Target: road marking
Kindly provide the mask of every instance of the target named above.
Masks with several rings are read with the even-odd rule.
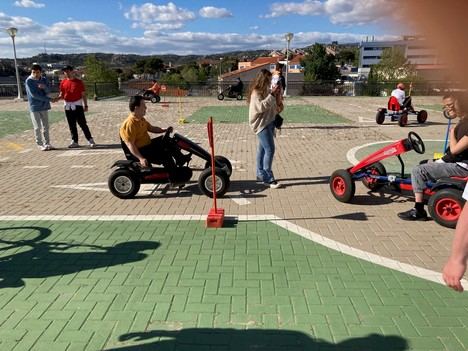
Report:
[[[47,165],[39,166],[39,165],[37,166],[24,166],[23,169],[44,169],[50,167]]]
[[[306,239],[331,249],[347,255],[361,259],[368,262],[410,275],[443,285],[445,285],[442,279],[441,273],[437,272],[384,257],[358,249],[349,246],[333,240],[311,231],[274,215],[240,215],[236,217],[226,217],[226,219],[236,219],[239,221],[268,221],[281,227]],[[183,221],[187,220],[206,221],[207,215],[109,215],[95,216],[41,215],[33,216],[0,216],[0,221]],[[462,285],[468,285],[468,281],[462,279]]]
[[[33,151],[33,149],[29,148],[30,149],[26,149],[18,152],[20,154],[28,153],[29,152]]]
[[[71,168],[82,168],[87,169],[94,168],[94,166],[92,165],[72,165]]]
[[[250,204],[251,202],[242,196],[240,195],[232,195],[228,196],[230,198],[237,204],[240,206],[242,206]]]
[[[356,158],[356,154],[359,150],[369,146],[383,144],[388,144],[398,141],[396,140],[389,140],[385,141],[373,142],[354,147],[349,150],[346,155],[347,160],[353,165],[356,165],[360,161]],[[427,139],[424,141],[433,142],[438,142],[443,141],[445,140],[433,139]]]
[[[0,162],[3,162],[9,160],[9,157],[2,157],[4,158],[0,158]]]
[[[3,142],[2,145],[8,149],[12,150],[17,151],[23,150],[25,148],[21,145],[16,143],[10,142]]]
[[[86,149],[88,150],[82,149],[84,150],[72,150],[66,151],[60,154],[56,155],[58,157],[64,157],[83,156],[98,155],[117,154],[123,154],[122,150],[116,150],[118,149],[110,150]]]

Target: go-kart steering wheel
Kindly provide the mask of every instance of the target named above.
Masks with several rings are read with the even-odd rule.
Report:
[[[424,154],[425,150],[425,146],[420,136],[414,132],[412,132],[412,131],[408,133],[408,140],[410,141],[412,148],[415,152],[420,154]]]
[[[446,119],[451,120],[457,117],[455,114],[455,116],[451,116],[447,110],[445,108],[443,111],[443,115]]]
[[[171,126],[167,128],[162,138],[162,142],[166,142],[169,139],[170,135],[173,131],[173,126],[172,128]]]

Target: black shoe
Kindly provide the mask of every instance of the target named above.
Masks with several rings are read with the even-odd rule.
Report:
[[[429,220],[429,219],[425,210],[422,211],[424,212],[419,213],[415,208],[411,208],[413,209],[407,211],[398,213],[398,217],[403,220],[410,221],[425,221]]]
[[[189,163],[188,162],[191,160],[191,154],[182,154],[182,155],[178,157],[177,162],[177,166],[181,167],[182,166]]]

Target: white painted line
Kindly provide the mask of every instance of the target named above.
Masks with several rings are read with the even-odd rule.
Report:
[[[0,158],[0,162],[2,162],[6,161],[10,159],[9,157],[2,157],[4,158]]]
[[[413,276],[433,282],[444,285],[442,278],[440,273],[412,265],[387,258],[355,248],[333,240],[311,231],[274,215],[242,215],[235,217],[240,221],[269,221],[308,240],[350,256]],[[40,220],[47,221],[182,221],[189,220],[204,221],[207,215],[109,215],[95,216],[97,215],[83,216],[38,215],[36,216],[0,216],[0,221],[36,221]],[[468,281],[463,278],[462,284],[468,287]]]
[[[240,195],[232,195],[228,196],[230,198],[237,204],[240,206],[242,206],[250,204],[251,202],[245,198]]]
[[[50,167],[47,165],[43,165],[45,166],[24,166],[23,169],[44,169]]]
[[[90,165],[72,165],[71,168],[82,168],[87,169],[94,168],[94,166]]]
[[[107,150],[91,149],[83,149],[81,150],[68,150],[60,154],[56,155],[58,157],[64,157],[83,156],[98,155],[117,154],[122,154],[123,157],[123,152],[122,150],[114,149]]]
[[[388,141],[373,142],[354,147],[349,150],[346,155],[347,160],[353,165],[355,165],[360,162],[359,161],[355,156],[358,150],[369,146],[383,144],[389,144],[398,140],[386,140]],[[432,142],[436,142],[443,141],[445,140],[433,139],[427,139],[424,141]]]
[[[17,153],[22,154],[27,153],[33,151],[33,149],[29,148],[30,149],[26,149],[19,152]]]

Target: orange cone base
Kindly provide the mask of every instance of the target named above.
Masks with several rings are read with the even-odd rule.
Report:
[[[224,209],[222,209],[218,208],[215,212],[215,208],[211,208],[206,220],[206,227],[211,228],[219,228],[223,226],[224,218]]]

